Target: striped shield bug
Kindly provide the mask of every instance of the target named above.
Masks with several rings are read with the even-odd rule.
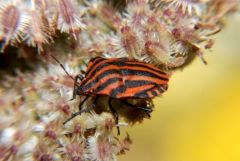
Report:
[[[64,122],[64,124],[83,112],[93,109],[98,99],[98,96],[104,96],[104,95],[109,97],[108,104],[110,110],[115,118],[117,125],[118,123],[118,114],[112,104],[112,99],[119,99],[126,105],[141,109],[149,113],[151,110],[151,108],[134,106],[128,102],[124,101],[124,99],[146,99],[153,98],[160,95],[167,90],[168,84],[168,75],[162,71],[158,68],[152,65],[138,60],[125,58],[109,58],[95,57],[88,62],[86,72],[84,77],[80,74],[74,78],[74,82],[73,99],[75,99],[77,95],[86,96],[83,101],[79,105],[79,112],[73,113],[71,117]],[[92,105],[87,109],[81,109],[81,107],[87,99],[92,96],[96,96],[94,101]],[[56,58],[52,56],[58,63],[60,62]],[[62,64],[60,64],[62,68],[64,68]],[[63,70],[69,75],[65,69]],[[118,132],[119,134],[119,127]]]

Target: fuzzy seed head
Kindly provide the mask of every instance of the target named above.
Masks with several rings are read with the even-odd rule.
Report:
[[[88,150],[89,156],[90,156],[92,160],[101,161],[103,161],[114,160],[114,156],[112,154],[114,153],[114,149],[112,143],[113,145],[113,141],[110,140],[115,138],[111,138],[111,136],[102,135],[100,134],[95,134],[97,135],[90,138],[89,139],[88,145]]]
[[[2,24],[3,28],[3,32],[6,34],[8,33],[12,33],[16,31],[17,25],[19,22],[20,14],[18,9],[13,5],[6,7],[5,12],[3,12],[1,19]]]
[[[86,26],[81,22],[80,17],[81,14],[74,8],[74,4],[72,0],[58,0],[57,3],[58,10],[59,16],[57,24],[58,29],[62,32],[72,33],[75,39],[77,39],[77,33]]]
[[[7,45],[15,45],[16,42],[20,42],[24,32],[29,22],[29,19],[27,15],[23,12],[22,12],[20,8],[14,4],[10,3],[2,3],[4,2],[0,3],[0,29],[1,35],[0,39],[4,40],[4,44],[2,50],[3,52]]]
[[[167,4],[167,7],[170,8],[175,8],[185,14],[185,13],[191,15],[195,14],[197,15],[201,15],[202,13],[201,14],[202,9],[202,5],[206,3],[206,2],[210,0],[164,0],[159,3]]]
[[[83,152],[83,146],[81,145],[78,144],[80,143],[72,143],[66,146],[66,151],[68,156],[70,160],[75,161],[84,161]]]
[[[75,12],[72,4],[65,0],[60,0],[58,1],[59,5],[58,3],[59,7],[59,11],[61,12],[59,12],[65,22],[68,24],[72,23],[74,20],[74,16]]]
[[[23,39],[26,39],[28,45],[30,46],[37,47],[39,52],[42,51],[43,51],[43,44],[45,44],[49,42],[49,40],[51,37],[49,33],[46,25],[44,22],[43,18],[40,13],[40,11],[38,11],[34,8],[33,7],[31,11],[29,11],[29,16],[30,16],[32,21],[29,25],[25,34],[25,38]]]
[[[33,154],[33,158],[30,159],[32,159],[42,161],[53,161],[53,148],[49,147],[45,144],[43,143],[41,143],[37,145],[34,150]],[[47,147],[49,148],[46,148]]]
[[[134,32],[130,27],[131,26],[124,26],[120,29],[121,31],[121,48],[123,48],[127,54],[128,54],[133,58],[137,57],[136,54],[138,54],[141,48],[140,46],[141,46],[140,44],[137,36]]]
[[[47,10],[47,9],[49,6],[48,1],[46,0],[34,0],[35,5],[39,7],[43,10]]]

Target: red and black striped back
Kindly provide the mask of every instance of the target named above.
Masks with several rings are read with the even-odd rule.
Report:
[[[152,98],[159,95],[164,92],[167,88],[168,79],[168,75],[152,65],[136,60],[129,59],[125,58],[114,58],[106,59],[99,57],[97,57],[90,60],[88,64],[85,77],[82,81],[78,90],[78,94],[88,94],[107,95],[114,98]]]

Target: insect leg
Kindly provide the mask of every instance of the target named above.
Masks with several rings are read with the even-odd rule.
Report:
[[[79,107],[79,111],[81,111],[82,107],[81,107],[90,96],[88,94],[81,103],[80,101]]]
[[[94,108],[98,99],[98,97],[96,97],[93,103],[94,104],[92,104],[86,109],[82,109],[79,111],[75,113],[72,113],[71,117],[70,117],[65,121],[63,122],[63,126],[64,125],[71,120],[77,116],[82,114],[84,112],[88,112]]]
[[[73,97],[69,100],[71,101],[75,99],[77,94],[78,86],[79,88],[78,81],[78,80],[82,80],[83,79],[82,74],[81,76],[80,74],[76,76],[74,80],[74,86],[73,93]]]
[[[147,113],[151,113],[152,111],[152,109],[145,107],[137,106],[133,105],[130,103],[126,101],[122,100],[121,101],[122,103],[130,107],[131,107],[135,108],[140,109]]]
[[[109,107],[115,119],[115,124],[117,125],[119,121],[119,117],[117,112],[112,106],[112,99],[110,96],[108,101]],[[119,126],[117,126],[118,134],[119,135],[120,135],[120,131]]]

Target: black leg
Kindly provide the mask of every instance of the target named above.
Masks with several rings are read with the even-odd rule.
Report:
[[[69,100],[71,101],[75,99],[77,94],[78,86],[79,88],[78,84],[78,80],[82,80],[83,79],[82,74],[81,76],[80,74],[76,76],[74,80],[74,86],[73,93],[73,97]]]
[[[145,112],[148,114],[152,112],[152,109],[145,107],[137,106],[133,105],[126,101],[122,100],[121,101],[122,103],[130,107],[131,107],[143,110]]]
[[[82,109],[79,111],[75,113],[72,113],[71,117],[67,119],[67,120],[63,122],[63,126],[64,125],[71,120],[77,116],[82,114],[84,112],[88,112],[94,108],[98,99],[98,97],[96,97],[93,103],[94,104],[92,104],[86,109]]]
[[[112,98],[109,97],[109,102],[108,100],[109,107],[115,119],[115,124],[117,125],[119,121],[119,117],[117,112],[112,106]],[[119,135],[120,135],[120,131],[119,126],[117,126],[118,134]]]
[[[84,100],[80,102],[79,107],[79,111],[81,111],[82,107],[81,107],[90,96],[88,94],[84,99]]]

